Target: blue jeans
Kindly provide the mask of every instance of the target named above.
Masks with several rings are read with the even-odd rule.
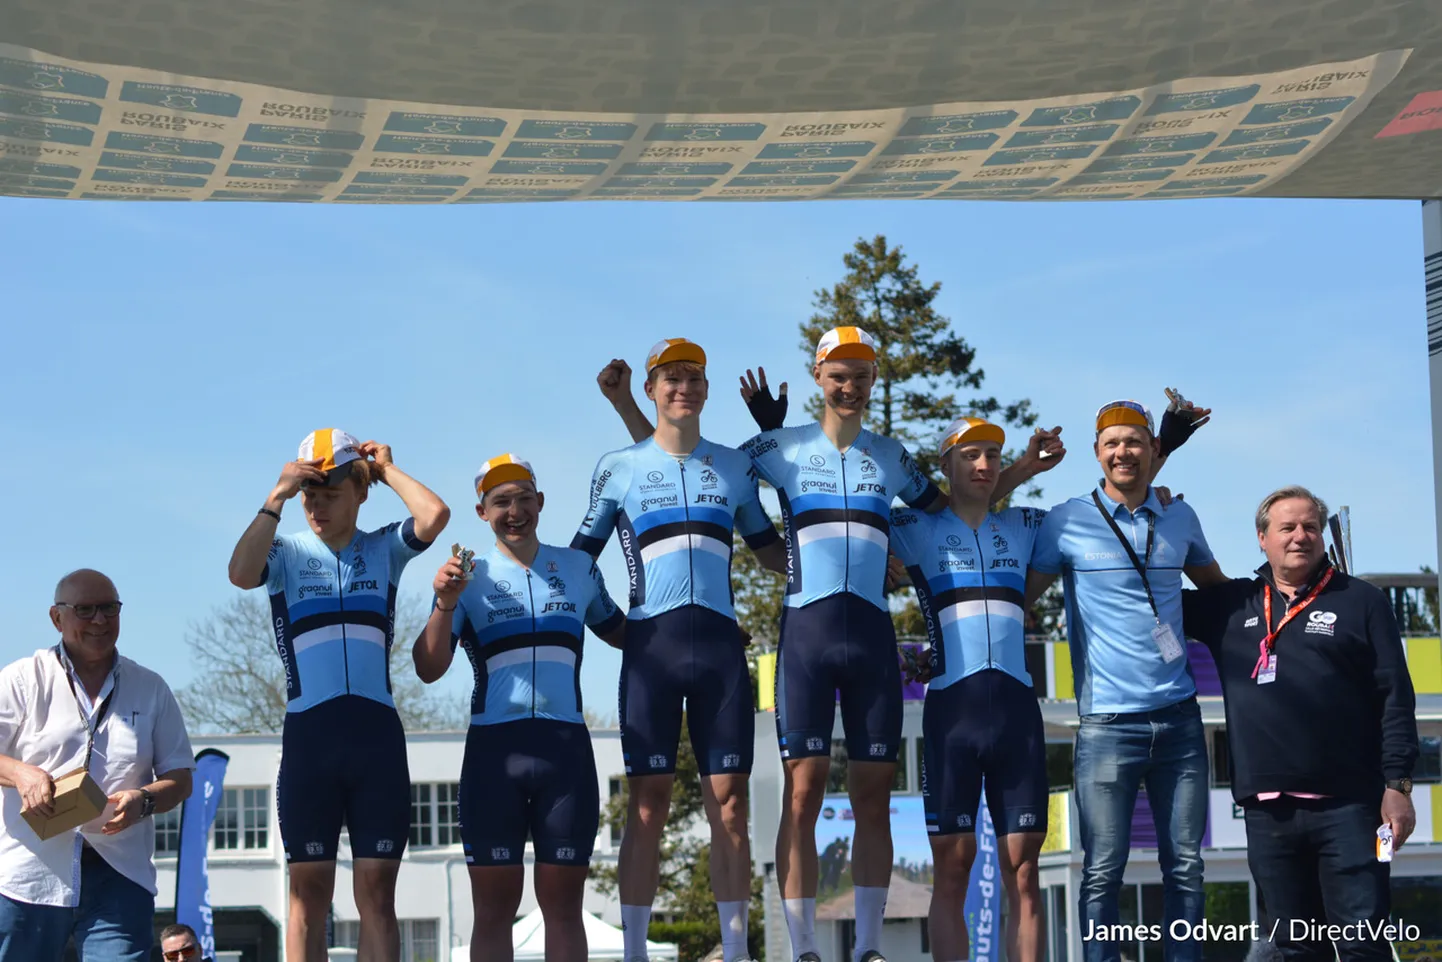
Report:
[[[80,900],[76,908],[38,905],[20,902],[0,894],[0,962],[60,962],[70,936],[74,936],[80,962],[149,962],[153,939],[154,896],[116,871],[88,846],[82,856]]]
[[[1196,924],[1203,920],[1204,904],[1202,842],[1207,820],[1209,769],[1204,731],[1197,701],[1191,699],[1146,713],[1085,715],[1081,719],[1075,750],[1075,791],[1084,857],[1079,913],[1084,936],[1100,927],[1119,925],[1119,894],[1130,849],[1132,820],[1139,788],[1145,786],[1157,829],[1159,862],[1163,875],[1164,914],[1163,927],[1163,958],[1169,962],[1201,962],[1200,941],[1172,941],[1167,929],[1177,918]],[[1083,958],[1089,962],[1119,962],[1121,943],[1109,939],[1083,939]]]

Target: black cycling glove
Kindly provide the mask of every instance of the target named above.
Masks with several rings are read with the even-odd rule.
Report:
[[[759,428],[763,431],[775,430],[783,426],[789,400],[784,392],[777,398],[772,395],[769,386],[757,390],[747,402],[748,409]]]
[[[1187,442],[1197,429],[1196,419],[1188,417],[1168,409],[1163,414],[1158,437],[1160,444],[1161,456],[1166,457]]]

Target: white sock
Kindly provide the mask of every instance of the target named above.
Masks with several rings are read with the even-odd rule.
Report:
[[[745,901],[733,901],[731,902],[717,902],[721,930],[723,954],[723,962],[735,962],[749,959],[749,951],[747,943],[749,902]]]
[[[783,908],[793,951],[793,957],[797,959],[805,952],[817,952],[815,937],[815,913],[816,899],[814,898],[783,899]]]
[[[879,951],[879,943],[888,891],[888,887],[864,887],[859,885],[854,887],[855,899],[856,935],[853,962],[859,962],[867,951]]]
[[[647,936],[651,906],[636,906],[621,904],[621,912],[623,933],[624,955],[627,962],[634,962],[634,960],[648,960],[647,947]]]

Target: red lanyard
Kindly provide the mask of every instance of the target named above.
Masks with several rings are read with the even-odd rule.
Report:
[[[1275,645],[1275,640],[1286,625],[1312,603],[1329,582],[1336,571],[1331,567],[1314,588],[1299,602],[1289,608],[1275,630],[1271,630],[1271,586],[1264,586],[1264,617],[1268,632],[1260,644],[1260,656],[1251,676],[1254,680],[1262,668],[1266,667],[1270,655]]]

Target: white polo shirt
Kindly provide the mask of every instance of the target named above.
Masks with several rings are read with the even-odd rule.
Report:
[[[110,702],[96,736],[89,772],[107,795],[148,785],[163,773],[196,766],[177,700],[161,676],[120,655],[98,698],[92,703],[77,677],[73,693],[67,678],[72,669],[61,645],[41,650],[0,670],[0,753],[57,776],[82,766],[88,737],[81,709],[91,724],[108,697]],[[42,841],[21,817],[22,800],[16,788],[0,788],[0,892],[17,902],[74,908],[79,902],[82,838],[117,871],[154,894],[157,890],[154,860],[155,821],[149,817],[114,836],[101,835],[101,827],[113,816],[115,805],[108,805],[100,816],[76,830]]]

